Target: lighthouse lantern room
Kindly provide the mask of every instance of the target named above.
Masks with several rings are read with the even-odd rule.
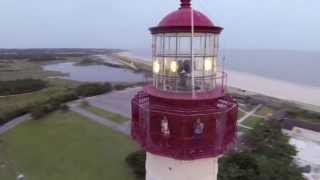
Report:
[[[218,158],[235,143],[238,106],[233,98],[226,94],[227,74],[219,69],[219,35],[223,29],[217,26],[206,16],[191,7],[191,0],[181,0],[181,7],[168,15],[155,27],[150,28],[152,36],[153,66],[153,84],[144,87],[132,100],[132,136],[147,152],[146,171],[148,180],[212,180],[217,178]]]

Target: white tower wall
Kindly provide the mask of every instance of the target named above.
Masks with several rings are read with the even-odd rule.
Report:
[[[146,165],[146,180],[217,180],[218,168],[218,158],[209,158],[196,160],[188,161],[177,160],[148,153],[147,152]]]

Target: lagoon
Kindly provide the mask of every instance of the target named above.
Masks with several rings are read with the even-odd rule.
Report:
[[[79,81],[92,82],[140,82],[145,80],[146,78],[144,74],[142,73],[136,73],[133,71],[128,69],[111,67],[104,65],[85,65],[87,66],[74,65],[76,64],[71,62],[67,62],[65,63],[51,64],[43,66],[43,69],[47,71],[56,71],[61,72],[68,75],[60,78]]]

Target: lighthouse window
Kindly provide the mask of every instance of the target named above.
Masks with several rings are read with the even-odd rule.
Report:
[[[202,36],[196,36],[195,38],[194,36],[193,43],[193,48],[194,54],[195,56],[199,56],[203,55],[204,37]]]
[[[195,60],[195,70],[200,71],[204,70],[203,69],[203,58],[201,57],[196,57]]]
[[[169,56],[175,55],[176,51],[176,38],[178,37],[170,35],[166,35],[165,40],[165,50],[164,55],[171,55]]]
[[[164,34],[157,34],[153,36],[153,63],[154,83],[155,87],[163,90],[177,92],[183,92],[190,91],[193,89],[199,92],[203,92],[212,90],[220,83],[221,78],[215,76],[217,72],[218,40],[218,35],[210,33],[195,33],[195,34],[191,45],[191,33],[166,33]],[[193,54],[190,52],[193,47]],[[192,57],[194,58],[193,65],[192,62]]]
[[[156,75],[157,74],[160,72],[160,65],[158,60],[157,60],[153,62],[153,71]]]
[[[205,60],[204,67],[205,71],[211,71],[213,66],[213,60],[210,58],[206,58]]]
[[[214,47],[215,49],[214,44],[215,44],[214,39],[214,35],[208,35],[206,39],[205,48],[205,55],[208,56],[213,56],[214,54]]]
[[[219,51],[218,53],[219,45],[219,35],[214,35],[214,56],[218,56],[218,55]]]
[[[178,54],[183,55],[190,55],[191,53],[191,44],[190,37],[178,37]]]
[[[170,68],[171,72],[176,73],[178,69],[178,65],[176,61],[172,61],[170,64]]]

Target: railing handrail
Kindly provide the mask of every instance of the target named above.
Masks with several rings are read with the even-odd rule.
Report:
[[[210,78],[215,77],[212,79],[220,79],[227,78],[227,73],[223,71],[220,71],[216,72],[216,74],[209,75],[199,76],[195,76],[194,78]],[[182,78],[178,76],[172,76],[168,75],[160,74],[153,73],[154,76],[162,77],[171,78]],[[184,76],[187,78],[192,78],[191,76]]]

